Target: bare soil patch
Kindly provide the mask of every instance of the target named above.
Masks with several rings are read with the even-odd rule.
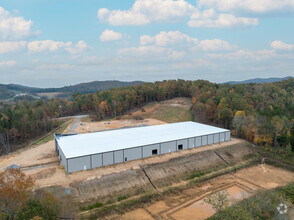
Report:
[[[64,93],[62,92],[46,92],[42,93],[37,93],[38,96],[42,97],[46,97],[50,99],[54,98]]]
[[[205,197],[214,192],[226,190],[230,196],[231,203],[239,201],[252,195],[259,189],[270,189],[286,185],[294,181],[294,173],[286,170],[268,165],[258,165],[237,171],[237,173],[224,175],[196,185],[188,189],[183,190],[177,195],[170,195],[160,201],[151,204],[147,204],[139,210],[143,209],[148,210],[146,217],[154,219],[177,219],[181,220],[200,219],[205,219],[214,214],[215,212],[210,205],[204,202]],[[123,214],[122,219],[126,216],[131,219],[135,217],[136,210]],[[114,219],[118,218],[115,215]]]
[[[137,120],[132,119],[130,120],[114,120],[95,122],[80,122],[77,126],[73,131],[75,133],[87,133],[101,131],[115,129],[126,127],[134,127],[147,126],[154,125],[165,124],[165,122],[155,119],[151,119]]]

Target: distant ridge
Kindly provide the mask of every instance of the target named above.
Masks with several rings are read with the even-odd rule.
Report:
[[[98,91],[107,90],[112,88],[121,87],[144,84],[144,81],[134,81],[128,82],[113,80],[108,80],[106,81],[95,81],[86,83],[82,83],[74,85],[66,86],[59,88],[41,88],[31,87],[15,84],[0,84],[0,100],[13,99],[16,97],[25,96],[33,96],[38,98],[38,94],[43,93],[62,93],[61,97],[70,97],[72,93],[78,92],[82,94],[95,93]]]
[[[98,91],[111,89],[112,88],[129,86],[141,84],[145,84],[144,83],[143,81],[134,81],[128,82],[113,80],[110,80],[106,81],[96,81],[85,83],[75,84],[77,85],[66,86],[59,88],[52,88],[42,89],[38,92],[69,92],[73,93],[74,92],[78,92],[84,94],[91,93],[95,93]]]
[[[289,79],[289,78],[293,78],[292,76],[289,76],[281,78],[276,77],[268,78],[258,78],[250,79],[242,81],[231,81],[223,83],[221,84],[239,84],[256,83],[270,83],[277,82]]]

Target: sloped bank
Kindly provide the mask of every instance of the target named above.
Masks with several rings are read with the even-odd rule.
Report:
[[[173,184],[178,183],[197,172],[212,170],[217,170],[228,166],[224,161],[232,165],[236,164],[245,160],[253,154],[250,144],[244,141],[239,144],[229,145],[226,147],[215,150],[209,150],[173,158],[165,162],[146,165],[142,166],[145,172],[141,169],[131,169],[118,173],[113,173],[87,181],[77,182],[70,184],[72,195],[75,201],[84,203],[96,201],[102,201],[104,202],[110,199],[116,199],[121,196],[132,196],[155,190],[150,181],[150,180],[157,189],[169,186]],[[50,189],[54,193],[55,189]],[[213,152],[217,150],[217,154]]]

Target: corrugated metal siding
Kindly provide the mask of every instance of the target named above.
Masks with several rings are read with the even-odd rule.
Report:
[[[197,137],[195,138],[196,146],[197,147],[202,146],[202,137]]]
[[[118,150],[120,151],[115,151],[114,154],[114,159],[115,163],[120,163],[124,161],[123,154],[123,150]]]
[[[171,141],[173,142],[169,142],[163,143],[161,145],[161,154],[172,152],[178,151],[177,150],[176,141]]]
[[[103,166],[110,165],[110,164],[114,164],[113,152],[109,152],[107,153],[103,153],[103,160],[102,160],[103,162]]]
[[[209,135],[208,136],[208,144],[213,144],[213,134]]]
[[[230,132],[226,132],[225,139],[227,141],[229,141],[231,138],[231,133]]]
[[[178,146],[180,145],[184,145],[182,146],[184,151],[184,149],[188,149],[188,139],[183,139],[185,140],[178,140],[177,143],[177,149],[178,151]]]
[[[91,169],[90,158],[90,156],[82,156],[84,157],[80,157],[72,159],[68,159],[68,173],[84,170],[89,169]]]
[[[208,142],[208,136],[206,135],[204,136],[202,136],[202,146],[205,145],[209,144],[208,143],[207,140]]]
[[[124,150],[124,154],[125,160],[127,157],[127,161],[132,160],[134,160],[142,158],[142,154],[141,147],[136,148],[126,149]]]
[[[67,172],[67,162],[65,157],[61,149],[58,147],[59,154],[59,158],[61,162],[61,163],[64,167]]]
[[[221,133],[220,134],[220,142],[226,141],[225,140],[225,133],[223,132]]]
[[[102,165],[102,154],[95,154],[97,155],[93,155],[91,156],[92,162],[92,168],[99,167],[103,166]]]
[[[157,150],[158,155],[160,155],[160,144],[155,144],[153,145],[144,146],[143,149],[143,155],[144,159],[145,157],[149,157],[152,156],[152,150]]]
[[[195,138],[189,138],[188,142],[189,140],[189,146],[188,146],[190,149],[195,147]]]
[[[218,133],[219,134],[214,134],[214,143],[219,143],[220,141],[220,134]]]

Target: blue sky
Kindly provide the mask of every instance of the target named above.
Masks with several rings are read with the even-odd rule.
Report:
[[[129,81],[136,80],[153,81],[167,79],[204,79],[216,82],[220,82],[260,77],[273,77],[294,76],[294,0],[261,0],[257,1],[249,0],[199,0],[195,1],[181,0],[83,0],[54,0],[48,1],[38,0],[10,0],[0,2],[0,83],[16,83],[30,86],[43,87],[56,87],[97,80],[118,80]]]

